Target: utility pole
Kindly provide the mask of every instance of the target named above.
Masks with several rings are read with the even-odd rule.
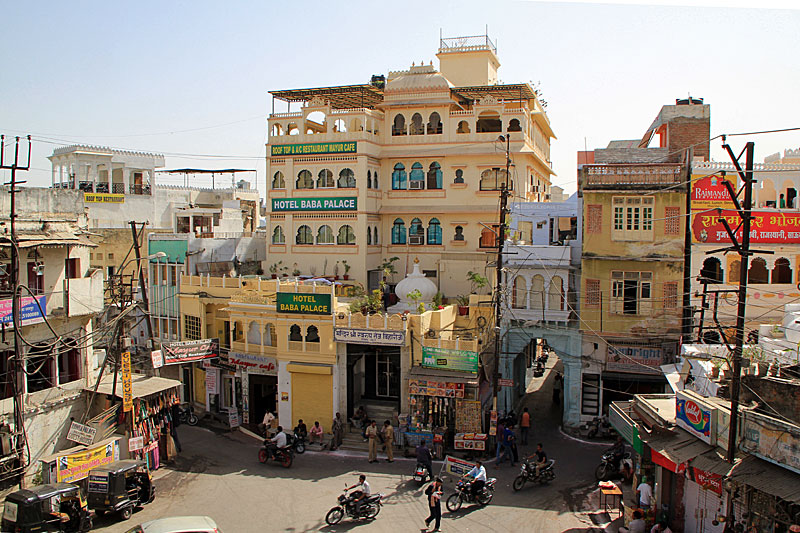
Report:
[[[495,335],[494,366],[492,375],[493,391],[493,410],[497,412],[498,404],[498,393],[499,371],[501,348],[501,332],[503,281],[503,257],[506,228],[506,214],[509,191],[509,171],[511,162],[510,155],[510,133],[506,133],[505,137],[501,136],[497,139],[506,141],[506,163],[505,168],[506,172],[504,181],[500,186],[500,214],[497,249],[496,269],[495,308],[495,322],[494,331]]]
[[[13,382],[14,398],[14,417],[15,431],[14,447],[19,463],[20,473],[19,484],[20,488],[24,488],[26,463],[25,452],[25,436],[23,411],[24,373],[24,361],[21,352],[19,328],[21,327],[19,293],[19,258],[16,231],[16,185],[23,183],[16,180],[16,170],[28,171],[30,167],[31,149],[31,136],[27,135],[28,147],[27,165],[19,166],[19,148],[20,136],[15,137],[14,159],[12,164],[6,166],[4,157],[5,149],[5,136],[0,134],[0,169],[10,169],[11,173],[10,190],[10,234],[11,250],[10,279],[12,290],[12,315],[14,350],[13,368],[14,372]]]
[[[139,235],[137,232],[137,223],[134,221],[130,221],[136,263],[137,267],[139,284],[142,296],[142,300],[144,305],[145,319],[147,330],[147,346],[152,353],[153,347],[153,339],[154,339],[149,305],[149,301],[147,289],[147,282],[143,272],[143,268],[139,242]],[[146,223],[142,223],[142,231],[143,233]],[[161,372],[155,369],[156,376]],[[145,368],[148,368],[145,363]]]

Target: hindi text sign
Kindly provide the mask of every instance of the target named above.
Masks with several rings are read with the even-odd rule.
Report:
[[[87,445],[91,445],[94,441],[95,436],[98,429],[72,421],[67,437],[67,440],[81,444]]]
[[[127,351],[122,353],[121,364],[122,373],[123,407],[124,412],[132,411],[133,407],[132,379],[131,372],[131,353]]]

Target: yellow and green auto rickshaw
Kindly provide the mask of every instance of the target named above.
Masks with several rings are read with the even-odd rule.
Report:
[[[118,461],[98,467],[90,471],[88,477],[88,505],[98,516],[112,512],[118,512],[123,520],[131,518],[134,508],[144,505],[154,500],[155,490],[150,472],[145,462],[131,459]]]

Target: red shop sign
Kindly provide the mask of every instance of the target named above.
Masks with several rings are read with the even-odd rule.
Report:
[[[800,213],[794,212],[766,211],[752,212],[750,242],[757,243],[794,244],[800,243]],[[693,242],[715,244],[719,243],[726,244],[732,242],[720,218],[724,218],[735,233],[737,239],[740,243],[742,239],[742,230],[739,226],[741,219],[737,211],[733,210],[711,210],[693,215],[692,228]]]

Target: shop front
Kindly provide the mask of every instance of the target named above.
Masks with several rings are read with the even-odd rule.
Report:
[[[230,352],[228,356],[228,363],[236,367],[240,385],[240,395],[238,404],[241,408],[242,421],[246,424],[257,424],[261,422],[266,412],[276,413],[278,404],[278,366],[275,358],[252,353]]]
[[[800,525],[800,475],[791,470],[768,462],[752,455],[747,455],[731,469],[728,477],[733,484],[734,508],[734,519],[747,527],[747,531],[754,531],[776,533],[789,533],[791,525]]]

